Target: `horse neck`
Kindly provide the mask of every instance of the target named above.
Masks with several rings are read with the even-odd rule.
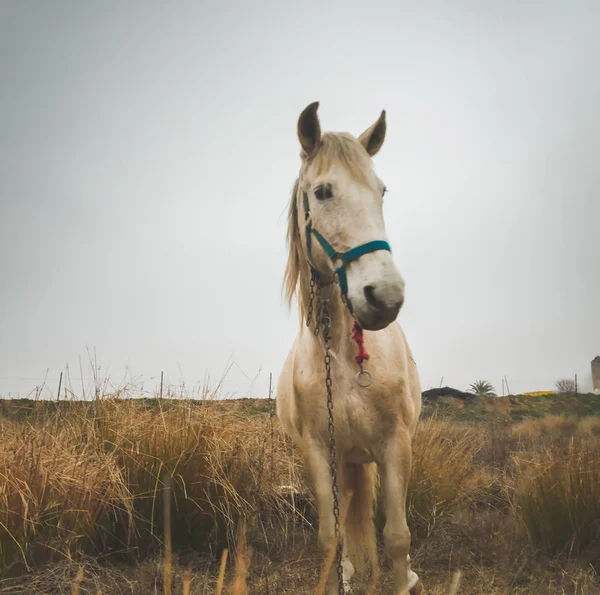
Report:
[[[354,321],[342,299],[337,283],[330,283],[320,288],[320,296],[328,300],[326,303],[331,321],[331,339],[330,348],[332,352],[342,356],[354,357],[352,344],[350,338],[351,331]],[[310,274],[307,268],[305,282],[301,284],[304,289],[303,301],[306,306],[306,311],[308,309],[310,290]],[[310,332],[314,335],[314,328],[318,305],[318,301],[315,290],[315,297],[313,301],[313,315],[311,321]],[[322,344],[321,330],[318,337],[314,337],[315,340]],[[301,324],[306,324],[304,319]]]

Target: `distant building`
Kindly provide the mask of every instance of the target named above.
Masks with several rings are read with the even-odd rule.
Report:
[[[596,356],[591,362],[592,378],[592,387],[594,392],[600,393],[600,356]]]

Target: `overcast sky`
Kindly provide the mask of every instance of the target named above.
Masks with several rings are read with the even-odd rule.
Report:
[[[590,383],[590,360],[600,353],[600,76],[600,4],[595,0],[407,2],[398,1],[264,2],[0,0],[0,395],[25,395],[47,375],[52,393],[68,363],[74,390],[80,385],[79,357],[86,377],[94,349],[101,375],[116,384],[131,378],[153,391],[163,369],[166,383],[194,385],[209,377],[212,386],[230,364],[222,394],[266,397],[270,371],[276,379],[298,327],[297,314],[286,310],[280,291],[285,258],[285,209],[300,162],[295,126],[301,109],[319,99],[322,129],[361,133],[386,108],[389,132],[374,167],[389,189],[383,209],[395,259],[406,282],[406,301],[399,318],[413,350],[424,388],[443,384],[465,390],[476,379],[489,379],[500,393],[504,374],[512,392],[552,389],[556,379],[578,373],[581,382]]]

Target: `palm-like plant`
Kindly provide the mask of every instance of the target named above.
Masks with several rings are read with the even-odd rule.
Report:
[[[478,396],[496,396],[495,390],[493,386],[490,382],[484,380],[480,380],[471,384],[468,391]]]

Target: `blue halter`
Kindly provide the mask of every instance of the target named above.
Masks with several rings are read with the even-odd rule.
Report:
[[[303,191],[303,199],[305,215],[305,224],[307,255],[312,266],[317,269],[312,257],[312,236],[314,236],[333,263],[337,259],[341,259],[342,263],[339,267],[335,268],[335,272],[337,276],[341,292],[346,301],[349,301],[347,296],[348,288],[347,278],[345,266],[349,263],[368,253],[374,252],[380,250],[386,250],[391,252],[391,248],[388,242],[380,240],[371,241],[351,249],[345,252],[337,252],[328,241],[314,228],[310,219],[310,208],[308,195],[306,191]]]

